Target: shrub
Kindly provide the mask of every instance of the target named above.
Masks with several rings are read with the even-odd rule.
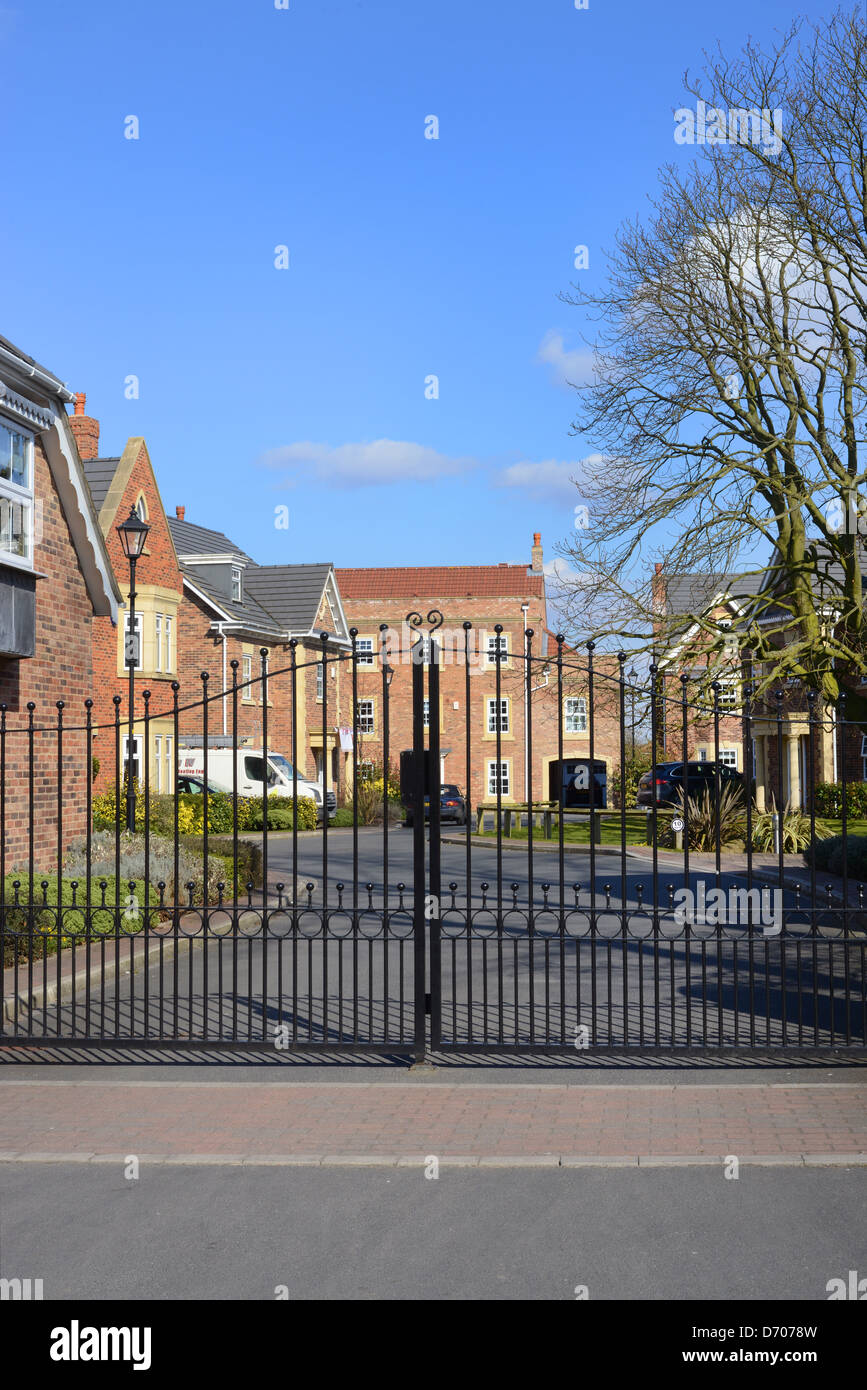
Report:
[[[369,825],[377,822],[382,818],[386,781],[386,771],[381,763],[374,763],[363,769],[359,769],[357,788],[357,798],[358,820],[360,824]],[[390,805],[400,808],[400,783],[394,767],[390,765],[387,771],[387,785]]]
[[[745,830],[745,805],[742,789],[735,784],[727,783],[722,786],[718,804],[712,788],[705,789],[698,798],[686,798],[683,788],[679,789],[674,808],[676,814],[684,820],[690,848],[700,851],[714,851],[717,843],[717,826],[719,822],[719,841],[721,848],[743,841]],[[669,822],[659,833],[659,842],[664,847],[670,847],[676,842]]]
[[[351,807],[339,807],[333,819],[333,824],[337,827],[351,827],[354,823],[354,817]]]
[[[625,772],[625,780],[626,808],[636,807],[638,782],[643,774],[651,769],[653,763],[649,747],[645,749],[636,748],[634,757],[627,756],[624,766]],[[609,791],[614,809],[620,809],[621,769],[617,766],[609,779]]]
[[[787,801],[781,820],[783,853],[794,853],[807,850],[812,842],[810,814],[792,807]],[[754,849],[765,852],[775,851],[773,817],[776,811],[774,799],[770,798],[770,809],[762,812],[755,810],[752,827],[752,841]],[[830,834],[829,827],[819,818],[815,819],[815,834],[818,841],[826,840]]]
[[[155,885],[162,881],[166,886],[164,900],[167,904],[188,902],[187,884],[192,881],[196,886],[193,897],[195,904],[204,901],[202,882],[202,855],[189,846],[179,844],[178,869],[178,884],[174,878],[174,839],[151,834],[148,859],[150,882]],[[125,831],[120,835],[120,881],[145,879],[145,840],[142,834],[131,835]],[[115,835],[113,830],[95,832],[92,837],[90,858],[92,879],[106,878],[115,873]],[[83,882],[86,876],[86,840],[79,840],[70,847],[64,865],[64,876]],[[217,899],[216,883],[225,879],[224,866],[216,861],[209,865],[208,888],[209,901]]]
[[[18,937],[18,960],[37,959],[56,952],[58,941],[58,875],[35,874],[32,893],[33,939],[29,938],[29,921],[31,898],[29,878],[22,872],[7,875],[4,882],[5,903],[4,918],[6,930],[25,934]],[[86,933],[85,915],[86,889],[84,879],[79,879],[74,891],[72,884],[78,876],[74,873],[63,877],[61,884],[61,939],[65,944]],[[116,930],[116,881],[113,876],[96,875],[91,880],[90,932],[101,935]],[[123,877],[120,882],[120,928],[132,935],[144,929],[145,917],[140,907],[144,902],[144,884],[142,879],[133,879],[133,889]],[[3,965],[15,964],[15,939],[4,939]],[[159,903],[159,891],[151,884],[149,898],[152,907]],[[151,911],[149,925],[153,926],[161,917],[160,911]],[[136,901],[130,903],[131,891]],[[14,884],[18,881],[17,896]]]
[[[855,835],[844,837],[840,835],[834,835],[815,842],[806,857],[814,863],[817,869],[842,876],[844,863],[848,874],[856,878],[867,878],[867,836]]]
[[[117,806],[114,782],[106,791],[93,797],[92,802],[92,826],[95,831],[113,829],[117,823]],[[143,829],[144,823],[144,802],[138,782],[135,782],[136,796],[135,821],[136,830]],[[126,803],[127,781],[125,777],[120,789],[120,825],[125,827],[126,815]]]
[[[816,785],[814,792],[814,802],[817,815],[835,819],[842,817],[843,803],[843,787],[841,783],[822,782]],[[867,783],[851,782],[846,784],[846,807],[847,817],[854,819],[867,818]]]
[[[268,803],[268,830],[292,830],[295,820],[295,803],[292,799],[272,797]],[[317,815],[316,804],[311,798],[299,797],[297,802],[298,830],[316,829],[317,824]],[[247,828],[251,830],[261,830],[263,825],[263,815],[261,802],[252,802]]]
[[[238,849],[238,873],[239,887],[244,890],[251,881],[256,888],[263,886],[263,857],[261,844],[256,841],[239,838],[237,843]],[[230,890],[233,882],[233,842],[231,837],[209,837],[209,863],[212,855],[219,856],[222,864],[221,878]],[[183,845],[201,863],[204,841],[203,836],[184,836]]]

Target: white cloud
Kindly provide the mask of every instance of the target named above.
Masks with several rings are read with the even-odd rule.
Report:
[[[537,354],[537,360],[548,364],[552,369],[552,380],[558,385],[563,387],[588,381],[592,376],[594,357],[593,352],[566,351],[563,335],[553,330],[549,330],[541,342]]]
[[[497,481],[497,486],[522,488],[535,497],[553,501],[559,504],[577,502],[580,497],[580,473],[582,465],[580,461],[560,461],[554,459],[536,462],[526,461],[514,464],[504,469]],[[592,455],[584,462],[599,462],[600,456]]]
[[[375,441],[344,444],[336,447],[308,441],[290,444],[268,451],[260,461],[264,466],[282,473],[281,484],[294,484],[308,479],[348,488],[416,481],[429,481],[466,472],[477,465],[471,457],[452,457],[413,442],[381,439]]]

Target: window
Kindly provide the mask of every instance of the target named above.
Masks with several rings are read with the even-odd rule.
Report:
[[[244,688],[242,694],[242,701],[252,702],[253,698],[252,686],[248,683],[252,681],[252,655],[245,653],[242,657],[242,679],[244,683]]]
[[[359,733],[374,733],[374,703],[372,699],[358,701],[357,709],[357,725]]]
[[[581,734],[587,732],[587,712],[586,697],[567,697],[564,701],[565,734]]]
[[[140,670],[142,666],[142,613],[135,613],[135,620],[136,659],[134,665],[134,670]],[[131,614],[128,610],[125,614],[124,629],[125,640],[124,645],[124,665],[128,668],[130,652],[130,636],[131,632],[130,621]]]
[[[738,761],[736,748],[720,748],[720,765],[736,769]]]
[[[489,664],[496,664],[497,652],[499,648],[501,655],[501,665],[508,665],[508,637],[504,634],[488,635],[487,642],[487,655]]]
[[[164,779],[163,788],[166,793],[172,792],[174,787],[173,748],[173,736],[166,735],[164,742]]]
[[[235,602],[240,602],[242,598],[242,591],[241,568],[232,566],[232,600]]]
[[[134,507],[134,511],[141,521],[146,523],[148,520],[148,512],[145,499],[142,493],[137,500]]]
[[[498,762],[494,760],[488,762],[488,773],[487,777],[488,795],[494,797],[499,793],[503,796],[508,796],[510,792],[509,763],[505,761]]]
[[[720,687],[719,694],[719,706],[721,710],[736,710],[738,703],[738,682],[731,679],[726,679],[719,682]]]
[[[155,616],[155,671],[163,671],[162,661],[163,615],[158,613]]]
[[[133,778],[135,782],[141,782],[141,738],[135,735],[132,742],[133,766]],[[122,739],[122,768],[121,773],[122,779],[126,778],[129,765],[129,738],[128,734]]]
[[[174,668],[173,645],[173,617],[165,614],[164,621],[165,649],[165,672],[171,672]]]
[[[360,637],[356,639],[357,663],[359,667],[364,666],[370,667],[374,666],[374,639],[369,637],[365,638]]]
[[[423,704],[423,726],[428,729],[430,722],[430,703],[428,699],[424,699]]]
[[[11,558],[20,562],[31,562],[33,549],[33,482],[32,437],[0,421],[0,554],[6,559]]]
[[[499,725],[499,732],[509,732],[509,698],[500,698],[499,722],[497,715],[498,700],[494,697],[487,700],[487,729],[489,733],[497,733]]]
[[[324,698],[324,661],[320,660],[316,666],[316,699],[321,702]]]
[[[162,735],[154,735],[154,786],[157,793],[162,792]]]
[[[372,761],[365,760],[358,763],[358,778],[359,782],[373,782],[375,766]]]

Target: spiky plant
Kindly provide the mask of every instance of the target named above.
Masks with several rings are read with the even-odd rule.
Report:
[[[787,801],[781,817],[783,853],[798,853],[808,849],[812,841],[812,828],[809,814]],[[778,813],[775,800],[772,794],[768,810],[760,811],[755,807],[752,828],[752,841],[754,849],[764,852],[772,852],[776,850],[774,830],[774,816]],[[823,819],[815,818],[815,835],[817,840],[828,838],[833,832]]]

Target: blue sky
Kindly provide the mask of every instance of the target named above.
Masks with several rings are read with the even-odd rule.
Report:
[[[146,437],[168,511],[183,502],[189,520],[225,530],[260,562],[332,560],[339,565],[526,562],[534,531],[541,531],[547,560],[571,532],[578,493],[567,483],[594,441],[569,437],[576,401],[564,377],[582,370],[584,322],[557,298],[574,281],[598,285],[619,222],[644,213],[661,163],[691,157],[673,142],[673,110],[683,103],[682,74],[719,40],[734,53],[750,33],[770,42],[804,7],[784,0],[730,0],[723,8],[593,0],[580,12],[571,0],[293,0],[281,11],[269,0],[44,0],[0,8],[0,41],[5,51],[6,214],[3,219],[3,333],[86,396],[102,427],[101,453],[118,454],[129,434]],[[577,244],[589,247],[589,270],[572,267]],[[275,507],[289,506],[289,529],[275,529]],[[138,117],[139,139],[124,138],[126,117]],[[438,118],[439,139],[425,139],[425,117]],[[274,268],[278,246],[289,248],[289,269]],[[439,379],[439,399],[425,399],[425,380]],[[126,399],[125,381],[138,377],[139,399]],[[811,19],[834,7],[810,5]]]

